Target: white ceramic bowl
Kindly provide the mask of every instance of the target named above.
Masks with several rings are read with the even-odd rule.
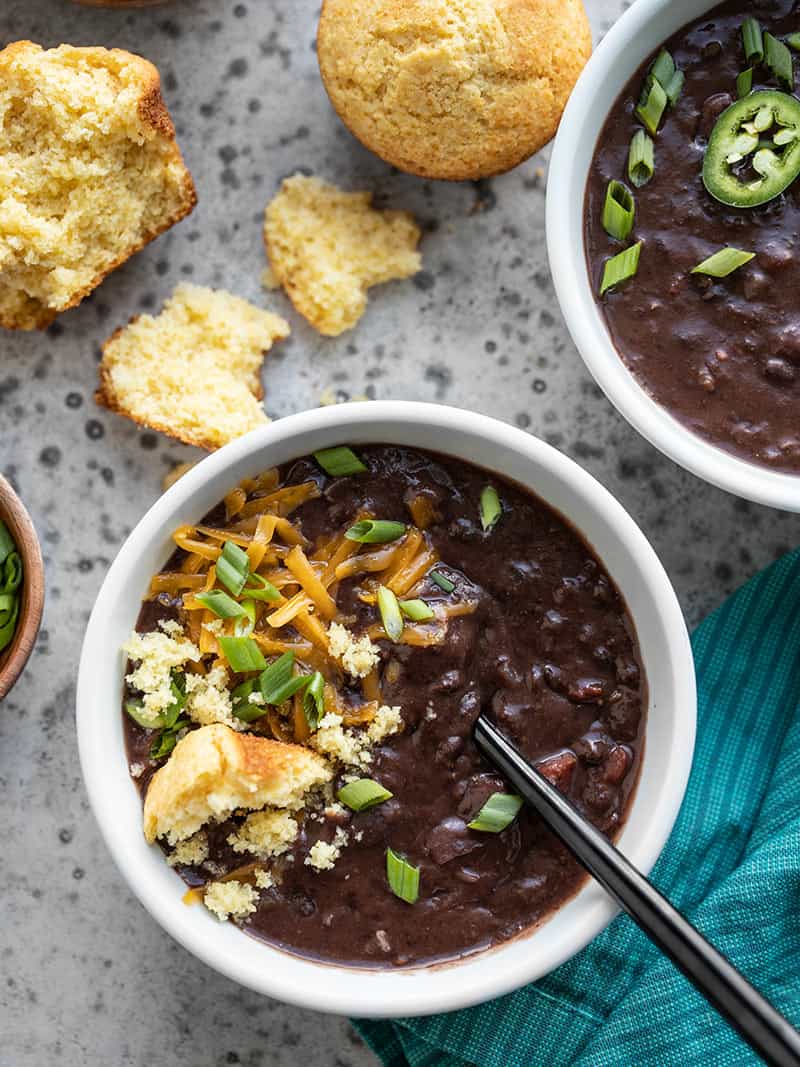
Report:
[[[118,867],[144,906],[175,939],[210,966],[258,992],[316,1010],[372,1017],[418,1015],[461,1008],[503,994],[544,975],[583,947],[612,919],[617,910],[599,887],[590,883],[537,930],[497,948],[451,964],[401,971],[367,971],[309,961],[275,950],[243,934],[231,923],[220,923],[201,907],[187,907],[180,901],[185,887],[157,847],[148,846],[143,839],[141,801],[128,773],[120,712],[124,665],[120,647],[133,629],[150,576],[164,564],[171,550],[170,534],[178,524],[197,522],[234,484],[267,468],[330,445],[386,442],[448,452],[503,474],[535,492],[574,524],[594,547],[623,594],[635,621],[649,686],[647,739],[639,789],[619,843],[628,857],[647,872],[666,842],[683,797],[693,752],[695,725],[695,689],[691,653],[684,621],[669,580],[643,534],[615,499],[587,473],[552,447],[516,429],[483,416],[437,405],[397,402],[371,402],[318,409],[284,418],[225,447],[185,475],[149,510],[122,547],[100,591],[85,636],[78,681],[77,719],[81,764],[93,810]]]
[[[584,201],[587,176],[597,142],[612,104],[641,63],[674,32],[717,5],[718,0],[636,0],[600,43],[577,82],[561,121],[550,162],[547,190],[546,223],[548,254],[558,300],[570,334],[591,374],[622,415],[657,448],[692,473],[721,488],[760,503],[792,511],[800,511],[800,476],[765,469],[735,456],[693,434],[655,402],[627,368],[615,349],[591,288],[584,250]]]

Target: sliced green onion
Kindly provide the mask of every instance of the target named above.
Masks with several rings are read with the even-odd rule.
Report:
[[[344,536],[349,540],[365,544],[380,543],[387,543],[398,539],[405,533],[406,527],[404,523],[395,521],[366,519],[358,522],[346,530]]]
[[[22,560],[16,549],[15,543],[6,525],[0,520],[0,595],[2,595],[2,606],[0,606],[0,652],[7,648],[13,640],[20,612],[20,598],[17,592],[22,582],[23,570]]]
[[[674,106],[679,98],[685,81],[685,75],[683,71],[679,70],[675,70],[669,82],[664,88],[670,106]]]
[[[491,795],[482,807],[474,819],[467,824],[468,828],[479,831],[497,833],[503,831],[514,819],[518,813],[523,803],[522,798],[516,795],[496,792]]]
[[[384,629],[389,639],[395,642],[399,640],[403,633],[404,625],[397,597],[392,590],[380,585],[377,592],[377,602]]]
[[[303,709],[308,726],[312,732],[316,731],[325,713],[324,698],[324,676],[317,670],[309,679],[303,698]]]
[[[220,557],[216,560],[216,575],[219,581],[237,598],[242,592],[249,575],[249,560],[246,552],[234,543],[229,541],[224,544]]]
[[[654,141],[644,130],[638,129],[631,140],[628,158],[628,178],[636,188],[641,188],[651,179],[654,173]]]
[[[771,107],[766,106],[759,109],[753,119],[752,124],[753,128],[756,133],[763,133],[767,131],[772,127],[775,117]]]
[[[626,240],[633,228],[635,213],[635,204],[633,196],[624,184],[615,180],[608,182],[605,200],[602,211],[602,225],[606,232],[612,237],[622,241]]]
[[[161,724],[145,713],[143,703],[140,699],[130,700],[125,702],[124,707],[127,714],[140,726],[146,729],[150,730],[158,728]]]
[[[179,719],[170,730],[165,728],[150,748],[150,757],[153,759],[161,759],[169,755],[175,747],[177,740],[177,735],[179,731],[192,724],[188,719]]]
[[[790,91],[794,89],[794,77],[792,57],[790,51],[784,43],[766,31],[763,36],[765,55],[765,62],[779,82]]]
[[[263,671],[266,666],[266,662],[261,651],[256,643],[251,637],[241,636],[218,637],[217,641],[225,657],[233,670],[238,673],[253,671]]]
[[[493,486],[489,485],[482,490],[480,498],[480,515],[482,527],[484,531],[489,531],[494,527],[501,516],[502,512],[502,507],[496,490]]]
[[[285,652],[265,668],[259,678],[258,683],[262,694],[268,703],[276,703],[273,697],[275,693],[280,691],[292,677],[295,658],[294,652]]]
[[[652,65],[649,72],[661,85],[665,90],[676,71],[675,63],[671,54],[665,49],[662,48]]]
[[[419,598],[405,601],[399,601],[399,606],[402,614],[411,620],[417,622],[429,620],[434,617],[434,612],[429,605]]]
[[[0,621],[0,651],[6,648],[11,642],[14,635],[19,614],[19,598],[17,598],[10,613]]]
[[[244,591],[248,598],[261,601],[278,601],[283,598],[277,588],[270,582],[262,576],[256,573],[250,573],[247,579],[247,583]],[[250,583],[257,583],[255,587]]]
[[[754,258],[755,253],[744,251],[728,246],[718,251],[704,260],[692,269],[691,273],[703,274],[716,278],[724,278]]]
[[[256,618],[256,613],[255,602],[250,599],[241,602],[242,614],[236,620],[234,624],[234,636],[249,636],[254,630]]]
[[[267,709],[259,703],[250,702],[250,697],[257,689],[257,679],[250,679],[237,686],[231,693],[232,708],[234,716],[245,722],[251,722],[263,717]]]
[[[800,51],[800,32],[794,32],[786,37],[786,42],[794,51]]]
[[[750,94],[752,90],[753,80],[753,68],[751,67],[742,71],[737,75],[736,82],[737,97],[740,99]]]
[[[759,22],[755,18],[749,17],[743,21],[741,29],[746,60],[749,63],[754,62],[761,62],[764,57],[764,47],[761,29]]]
[[[0,519],[0,563],[3,563],[10,554],[15,551],[16,547],[14,542],[8,529],[4,522]]]
[[[351,449],[345,446],[341,446],[320,450],[313,453],[315,460],[330,477],[339,477],[351,475],[363,472],[369,468],[359,459]]]
[[[17,591],[21,585],[23,572],[23,565],[19,553],[15,550],[8,555],[3,564],[3,571],[2,584],[0,584],[0,589],[4,592],[13,593]]]
[[[642,242],[638,242],[606,261],[604,267],[600,290],[601,297],[610,289],[617,286],[635,276],[637,272]]]
[[[378,783],[371,779],[365,778],[349,782],[338,791],[337,799],[352,810],[358,812],[363,811],[382,803],[391,798],[393,794]]]
[[[410,904],[416,903],[419,895],[419,887],[420,869],[408,863],[405,859],[390,848],[386,850],[386,872],[390,888],[397,897]]]
[[[179,718],[187,702],[185,690],[185,675],[181,672],[173,672],[170,687],[173,700],[158,716],[154,717],[145,713],[143,701],[136,699],[126,701],[124,706],[127,713],[138,725],[148,730],[165,729],[171,729]]]
[[[655,136],[667,105],[668,98],[665,90],[659,81],[651,75],[647,79],[635,111],[636,116],[640,119],[651,135]]]
[[[454,591],[455,587],[455,583],[453,582],[440,572],[436,571],[430,571],[429,576],[436,585],[446,593],[450,593]]]
[[[194,598],[220,618],[236,618],[244,613],[243,607],[222,590],[211,590],[196,593]]]

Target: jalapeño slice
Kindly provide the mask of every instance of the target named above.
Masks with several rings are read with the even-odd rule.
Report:
[[[800,101],[790,94],[775,90],[753,92],[730,105],[719,117],[710,135],[703,165],[703,182],[709,193],[723,204],[734,207],[751,208],[768,202],[783,192],[800,173]]]

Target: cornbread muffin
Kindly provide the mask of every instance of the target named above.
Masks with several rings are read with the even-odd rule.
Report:
[[[509,170],[541,148],[554,135],[569,94],[591,51],[590,28],[581,0],[366,0],[356,5],[347,0],[324,0],[318,32],[317,50],[322,77],[334,107],[353,134],[380,157],[402,170],[426,177],[456,180],[481,178]]]
[[[103,357],[99,368],[100,386],[94,397],[99,404],[185,442],[211,450],[269,421],[261,403],[264,394],[259,375],[264,355],[275,341],[289,336],[289,326],[282,318],[227,293],[185,283],[178,286],[158,316],[145,315],[134,318],[128,326],[116,331],[103,346]]]
[[[26,40],[0,50],[0,114],[3,123],[0,144],[0,326],[25,329],[46,327],[58,313],[79,303],[110,271],[191,211],[197,201],[193,183],[175,141],[173,126],[161,96],[158,71],[150,62],[124,51],[63,46],[47,51]]]
[[[307,791],[330,779],[332,773],[325,760],[305,747],[247,734],[239,734],[225,725],[213,724],[190,732],[177,743],[167,763],[155,773],[149,785],[144,806],[144,834],[149,843],[162,836],[171,844],[187,839],[211,819],[222,821],[238,809],[257,810],[266,807],[300,809]]]
[[[355,326],[367,306],[367,288],[380,283],[409,277],[421,269],[421,258],[417,248],[421,233],[412,216],[404,211],[379,211],[371,207],[372,194],[368,192],[345,192],[316,178],[298,174],[283,181],[279,192],[265,210],[264,238],[271,271],[289,296],[296,309],[323,335],[335,336]]]

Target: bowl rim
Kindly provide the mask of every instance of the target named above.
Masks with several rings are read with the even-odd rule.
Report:
[[[731,493],[762,504],[790,511],[800,511],[800,475],[771,470],[739,457],[696,435],[654,400],[626,366],[613,343],[593,293],[585,256],[583,227],[586,180],[596,143],[613,103],[639,65],[674,32],[717,5],[720,0],[637,0],[614,24],[596,48],[578,80],[564,111],[551,155],[546,194],[546,243],[556,296],[570,334],[588,370],[614,407],[643,437],[672,460],[701,479]]]
[[[328,445],[369,440],[391,442],[402,434],[438,433],[482,439],[498,453],[495,468],[502,474],[515,457],[558,485],[597,514],[645,575],[664,643],[658,653],[669,665],[671,741],[652,814],[648,810],[647,829],[626,849],[627,820],[618,844],[646,872],[652,867],[670,833],[685,793],[694,749],[696,697],[691,646],[676,595],[652,547],[620,503],[584,469],[548,444],[496,419],[450,407],[406,401],[375,401],[311,410],[288,416],[225,446],[189,471],[152,505],[123,544],[102,585],[86,630],[78,674],[76,709],[80,762],[91,806],[116,865],[140,902],[172,937],[209,966],[254,991],[313,1010],[373,1018],[424,1015],[463,1008],[505,994],[544,975],[579,951],[612,920],[619,910],[598,886],[589,882],[547,922],[523,934],[525,952],[510,951],[520,938],[452,962],[405,970],[363,969],[303,959],[250,939],[230,923],[207,926],[193,916],[199,909],[185,908],[173,880],[179,877],[159,856],[156,864],[141,832],[141,802],[136,794],[137,831],[119,829],[119,810],[132,802],[128,790],[135,791],[128,775],[119,715],[108,717],[109,701],[115,708],[121,697],[122,662],[105,673],[116,678],[116,686],[98,679],[98,652],[108,645],[108,629],[120,616],[123,586],[142,565],[142,553],[166,560],[169,549],[159,531],[173,529],[177,514],[202,516],[202,490],[221,498],[220,484],[232,484],[244,462],[264,464],[266,451],[291,448],[287,456],[299,456]],[[527,939],[548,928],[565,909],[571,909],[568,934],[546,952],[527,952]],[[250,961],[241,939],[256,945],[258,963]],[[108,751],[106,734],[117,751]]]
[[[21,499],[7,479],[0,473],[0,518],[7,524],[23,563],[22,599],[19,617],[12,644],[0,654],[0,702],[6,697],[20,677],[33,650],[42,620],[45,596],[45,572],[38,535],[32,520]]]

